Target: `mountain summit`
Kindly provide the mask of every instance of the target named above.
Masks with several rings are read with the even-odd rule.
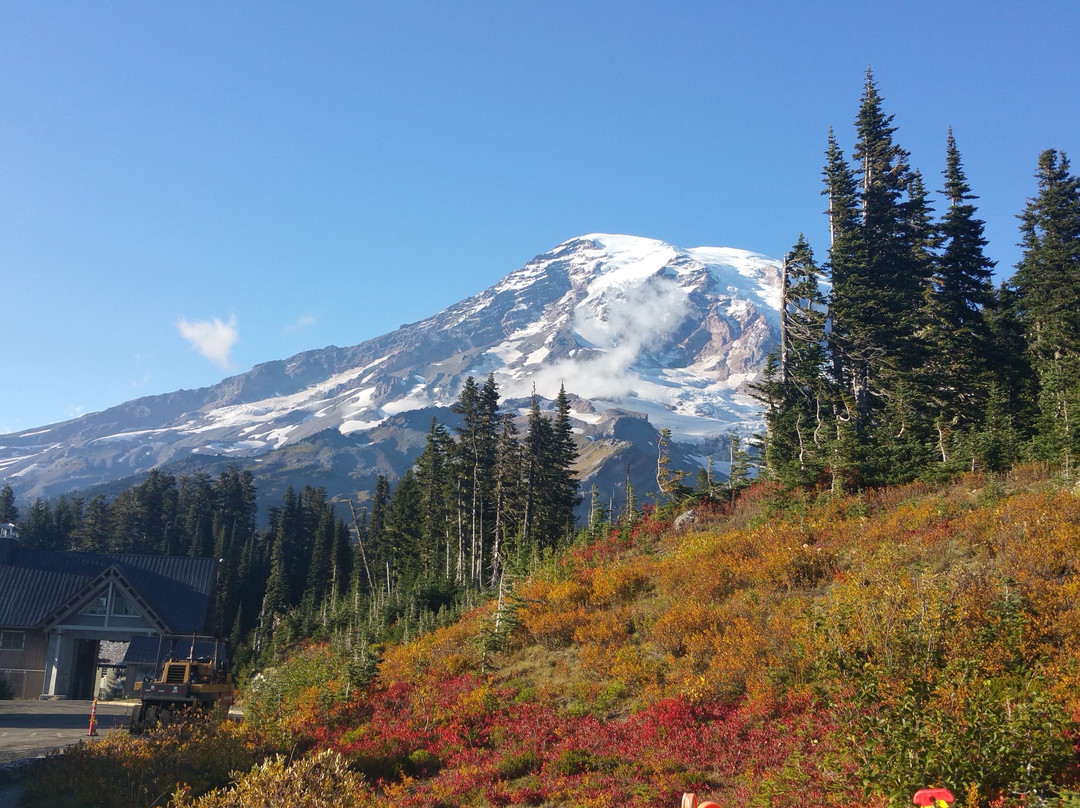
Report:
[[[229,463],[251,468],[262,490],[267,479],[325,486],[331,495],[370,490],[376,474],[399,476],[419,452],[432,416],[453,423],[449,409],[470,374],[481,381],[493,372],[506,410],[525,408],[532,393],[551,400],[563,384],[572,399],[576,431],[588,442],[579,473],[583,481],[624,478],[626,465],[655,470],[655,433],[669,427],[685,462],[711,455],[731,431],[746,433],[760,427],[760,410],[746,391],[779,336],[780,262],[755,253],[731,248],[681,248],[643,237],[594,234],[572,239],[536,257],[488,289],[429,318],[348,348],[330,347],[263,364],[207,388],[146,397],[60,424],[0,436],[0,477],[9,480],[23,499],[108,484],[159,467],[177,471],[214,471]],[[633,445],[644,455],[632,463]]]

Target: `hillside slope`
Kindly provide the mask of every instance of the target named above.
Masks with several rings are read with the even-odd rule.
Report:
[[[245,688],[245,723],[167,728],[140,739],[108,738],[51,763],[28,787],[37,806],[68,805],[93,787],[107,805],[144,805],[127,794],[177,794],[176,808],[240,808],[259,795],[276,803],[322,806],[677,806],[684,791],[731,805],[807,808],[811,806],[908,806],[918,787],[947,786],[964,806],[1072,808],[1080,797],[1080,497],[1037,467],[996,479],[970,475],[942,488],[914,485],[847,497],[815,497],[758,486],[730,508],[698,506],[693,524],[674,530],[669,514],[648,514],[636,523],[599,532],[568,551],[522,570],[495,598],[453,621],[428,614],[428,631],[411,640],[376,646],[363,641],[364,614],[341,602],[328,614],[324,641],[297,644]],[[251,772],[227,786],[229,769]]]
[[[946,785],[963,800],[1010,800],[1076,785],[1080,712],[1080,498],[1033,469],[1021,469],[1001,481],[968,476],[941,490],[917,485],[819,502],[758,486],[734,510],[698,508],[696,523],[680,532],[656,517],[597,538],[520,579],[501,598],[453,625],[385,651],[373,686],[330,707],[265,704],[252,692],[254,712],[339,751],[372,778],[384,778],[395,805],[675,805],[682,790],[710,794],[723,805],[908,804],[915,788]],[[302,668],[328,649],[303,653],[282,669]]]

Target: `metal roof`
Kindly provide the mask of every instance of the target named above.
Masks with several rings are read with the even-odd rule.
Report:
[[[114,567],[131,588],[137,591],[171,632],[188,633],[204,631],[210,609],[218,561],[210,558],[71,552],[54,552],[13,548],[0,565],[0,627],[39,627],[67,602],[82,594],[91,595],[87,588],[110,567]]]

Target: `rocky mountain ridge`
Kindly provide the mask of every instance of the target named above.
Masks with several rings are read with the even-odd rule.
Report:
[[[779,262],[756,253],[729,248],[681,248],[641,237],[594,234],[570,240],[526,263],[492,287],[429,318],[347,348],[330,347],[259,365],[210,387],[141,398],[69,421],[0,436],[0,474],[23,500],[112,484],[156,467],[181,473],[202,470],[212,474],[229,463],[253,469],[262,494],[273,496],[284,483],[324,485],[332,496],[357,496],[371,489],[376,474],[401,475],[421,448],[432,416],[453,426],[450,408],[469,374],[480,380],[494,372],[506,410],[524,411],[533,392],[550,401],[564,384],[572,399],[575,430],[581,436],[583,485],[617,487],[631,468],[638,490],[651,490],[655,467],[655,434],[660,427],[672,429],[674,460],[690,467],[713,455],[722,469],[726,437],[733,431],[746,435],[760,427],[760,411],[746,391],[779,336]]]

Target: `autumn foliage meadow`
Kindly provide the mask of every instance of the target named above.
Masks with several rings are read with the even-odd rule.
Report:
[[[947,786],[962,806],[1079,805],[1077,730],[1080,726],[1080,495],[1039,467],[1023,467],[1003,477],[966,476],[937,487],[918,484],[849,496],[789,492],[759,484],[735,505],[698,504],[692,524],[676,532],[668,512],[648,513],[636,523],[582,541],[523,576],[506,582],[499,596],[447,627],[381,650],[376,676],[358,683],[348,640],[306,645],[247,685],[245,722],[177,740],[175,730],[99,743],[53,760],[28,794],[34,805],[76,804],[50,801],[116,756],[129,755],[127,797],[80,804],[202,806],[677,806],[684,791],[728,806],[903,806],[918,787]],[[187,758],[160,778],[131,774],[165,753]]]

